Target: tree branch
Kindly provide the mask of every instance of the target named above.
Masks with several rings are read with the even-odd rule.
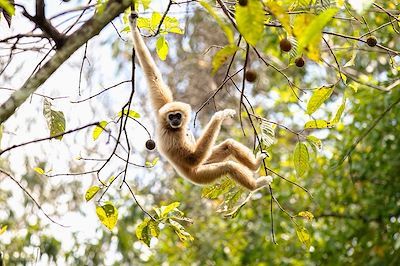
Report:
[[[30,77],[20,89],[12,94],[9,99],[0,106],[0,124],[7,120],[15,111],[18,107],[50,77],[72,54],[85,43],[100,32],[107,24],[120,14],[131,4],[131,0],[110,0],[107,6],[107,12],[97,13],[80,28],[66,39],[65,43],[44,66],[40,69],[31,77]]]

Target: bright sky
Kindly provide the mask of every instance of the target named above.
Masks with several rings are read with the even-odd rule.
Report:
[[[130,84],[123,85],[91,101],[80,104],[72,104],[69,100],[75,100],[78,95],[78,88],[79,68],[83,54],[82,47],[36,92],[52,96],[71,96],[67,99],[54,101],[53,104],[58,110],[63,111],[66,117],[67,130],[96,121],[110,119],[118,112],[125,102],[130,91]],[[95,147],[100,153],[109,152],[112,144],[106,145],[106,135],[95,142],[91,140],[91,130],[79,133],[67,136],[60,142],[56,140],[30,145],[25,148],[16,149],[9,153],[10,167],[18,180],[25,172],[25,157],[30,158],[30,172],[34,173],[33,168],[41,161],[47,161],[47,170],[52,169],[52,173],[68,173],[70,168],[69,164],[79,154],[85,155],[84,148],[80,144],[85,142],[88,134],[87,147]],[[82,84],[82,96],[89,96],[104,88],[130,78],[130,63],[124,71],[116,72],[117,66],[111,54],[110,45],[100,45],[106,41],[110,41],[117,37],[113,28],[109,26],[100,36],[89,42],[88,53],[91,69],[91,83],[87,83],[84,76]],[[19,108],[17,114],[13,115],[5,124],[5,133],[1,144],[2,148],[34,139],[48,136],[49,132],[47,128],[45,119],[42,114],[43,101],[42,97],[33,97]],[[70,249],[73,244],[71,236],[73,232],[77,232],[82,242],[89,241],[96,238],[96,229],[100,224],[95,213],[93,202],[81,206],[83,210],[89,216],[83,216],[76,212],[67,212],[61,217],[52,217],[70,228],[62,228],[50,222],[36,208],[29,222],[34,223],[37,217],[50,225],[49,229],[51,234],[61,241],[65,249]],[[18,89],[30,74],[42,56],[35,53],[24,53],[14,57],[13,62],[3,76],[13,76],[9,82],[0,77],[0,87]],[[23,33],[31,31],[31,25],[19,13],[17,8],[17,14],[13,18],[11,31],[3,19],[0,23],[0,38],[18,33]],[[135,136],[131,140],[135,151],[132,161],[144,164],[144,159],[149,153],[143,150],[144,143],[148,138],[147,134],[138,126],[132,126],[131,131]],[[4,179],[1,183],[2,190],[11,189],[17,196],[10,200],[9,205],[21,215],[24,209],[20,202],[24,194],[12,181]],[[55,186],[65,185],[66,180],[82,180],[81,194],[83,198],[84,192],[95,182],[95,176],[86,176],[78,177],[58,177],[50,179],[50,183]],[[75,6],[78,1],[72,1],[66,4],[59,1],[46,1],[48,17]],[[1,236],[1,241],[6,243],[11,240],[11,236],[18,233],[9,228],[8,232]],[[132,109],[142,112],[143,103],[138,98],[133,104]],[[19,1],[33,14],[34,1]],[[66,200],[61,197],[57,199],[57,209],[66,209]],[[42,203],[42,208],[51,213],[56,206],[50,203]],[[5,101],[11,93],[0,89],[0,102]],[[143,124],[147,127],[154,136],[152,121],[142,120]],[[135,173],[147,177],[156,175],[148,171],[144,173],[136,168]],[[44,256],[36,265],[50,265]],[[143,81],[138,81],[136,89],[145,88]],[[113,173],[105,171],[103,178],[107,179]],[[0,49],[0,55],[6,54],[8,50]],[[5,213],[0,213],[0,220],[5,219]],[[37,254],[37,249],[32,248],[28,251]],[[109,250],[110,254],[114,255],[113,250]],[[118,19],[115,25],[120,26]],[[85,70],[89,69],[86,62]],[[63,265],[61,261],[56,265]],[[104,227],[104,233],[108,233]]]

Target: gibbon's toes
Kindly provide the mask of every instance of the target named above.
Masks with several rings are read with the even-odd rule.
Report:
[[[266,158],[267,157],[269,156],[265,153],[263,152],[259,152],[256,154],[256,158],[262,160]]]
[[[273,177],[268,175],[269,176],[260,176],[260,177],[256,179],[256,184],[257,188],[266,187],[264,186],[270,185],[273,181]]]

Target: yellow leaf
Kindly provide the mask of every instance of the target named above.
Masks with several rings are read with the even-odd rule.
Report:
[[[329,8],[324,11],[314,18],[304,30],[304,27],[302,31],[297,37],[298,39],[297,54],[302,54],[305,49],[309,58],[314,60],[317,59],[319,60],[319,48],[322,36],[322,30],[326,25],[338,11],[340,9],[334,8]]]
[[[324,120],[312,120],[307,122],[306,122],[304,126],[305,129],[317,129],[330,128],[334,126],[330,121]]]
[[[0,230],[0,235],[2,235],[6,230],[8,226],[7,225],[3,226]]]
[[[88,201],[92,199],[97,193],[100,189],[101,188],[97,186],[93,186],[91,187],[86,191],[85,196],[85,200]]]
[[[305,245],[308,248],[310,248],[311,244],[311,239],[310,235],[305,227],[301,226],[296,226],[296,232],[299,239],[301,243]]]
[[[218,51],[214,56],[212,60],[212,74],[215,74],[222,64],[240,48],[235,45],[227,45]]]
[[[295,16],[294,20],[293,33],[296,38],[298,38],[304,34],[304,29],[308,27],[311,23],[315,17],[315,15],[313,14],[308,14],[304,13],[306,14],[299,14]]]
[[[101,223],[106,226],[109,230],[112,230],[115,226],[117,222],[118,218],[118,211],[111,202],[106,202],[104,205],[96,207],[96,213]]]
[[[303,217],[309,220],[310,221],[312,221],[314,217],[314,216],[311,212],[307,211],[302,211],[298,213],[298,216]]]
[[[235,16],[239,32],[242,34],[248,44],[255,46],[258,41],[262,36],[264,29],[264,22],[265,18],[263,5],[262,5],[261,1],[257,0],[248,0],[247,6],[241,6],[238,2],[236,5],[236,11]]]
[[[166,58],[168,54],[169,46],[167,41],[164,36],[160,36],[162,37],[159,37],[156,43],[156,51],[160,59],[164,61]]]
[[[266,4],[266,5],[274,16],[279,20],[282,25],[289,35],[292,35],[292,29],[290,23],[290,18],[286,11],[275,1],[268,1]]]
[[[336,113],[334,118],[331,121],[332,124],[337,124],[339,121],[342,115],[345,108],[345,104],[346,100],[344,98],[343,102],[338,109]]]
[[[38,167],[35,167],[34,170],[36,172],[39,174],[45,174],[45,172],[42,168]]]
[[[106,121],[102,121],[94,128],[92,136],[94,141],[95,140],[100,136],[100,135],[103,131],[107,125],[109,123]]]
[[[330,85],[328,86],[324,86],[314,90],[313,94],[307,104],[306,113],[310,115],[316,111],[331,95],[334,90],[334,85]]]
[[[297,174],[297,176],[301,177],[308,171],[309,167],[309,155],[307,147],[304,143],[298,143],[296,144],[293,155],[294,166]]]

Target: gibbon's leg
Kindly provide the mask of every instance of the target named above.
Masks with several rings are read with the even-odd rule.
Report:
[[[226,118],[235,116],[236,111],[229,109],[224,109],[226,110],[216,112],[211,119],[205,128],[202,134],[196,142],[195,149],[194,147],[193,157],[198,159],[200,161],[204,160],[206,156],[210,154],[220,130],[222,123]]]
[[[254,190],[258,188],[262,187],[272,182],[270,179],[264,176],[257,179],[257,180],[253,177],[253,173],[247,168],[236,162],[230,161],[222,162],[203,165],[197,167],[189,178],[194,182],[200,184],[208,184],[225,175],[228,175],[238,183],[246,188],[250,190]]]
[[[210,163],[221,162],[225,160],[230,156],[232,156],[239,162],[250,169],[250,170],[255,171],[259,168],[262,161],[266,156],[266,154],[260,153],[254,156],[252,151],[248,148],[242,144],[238,142],[233,139],[227,139],[220,144],[214,147],[211,155],[206,162],[208,164]]]

